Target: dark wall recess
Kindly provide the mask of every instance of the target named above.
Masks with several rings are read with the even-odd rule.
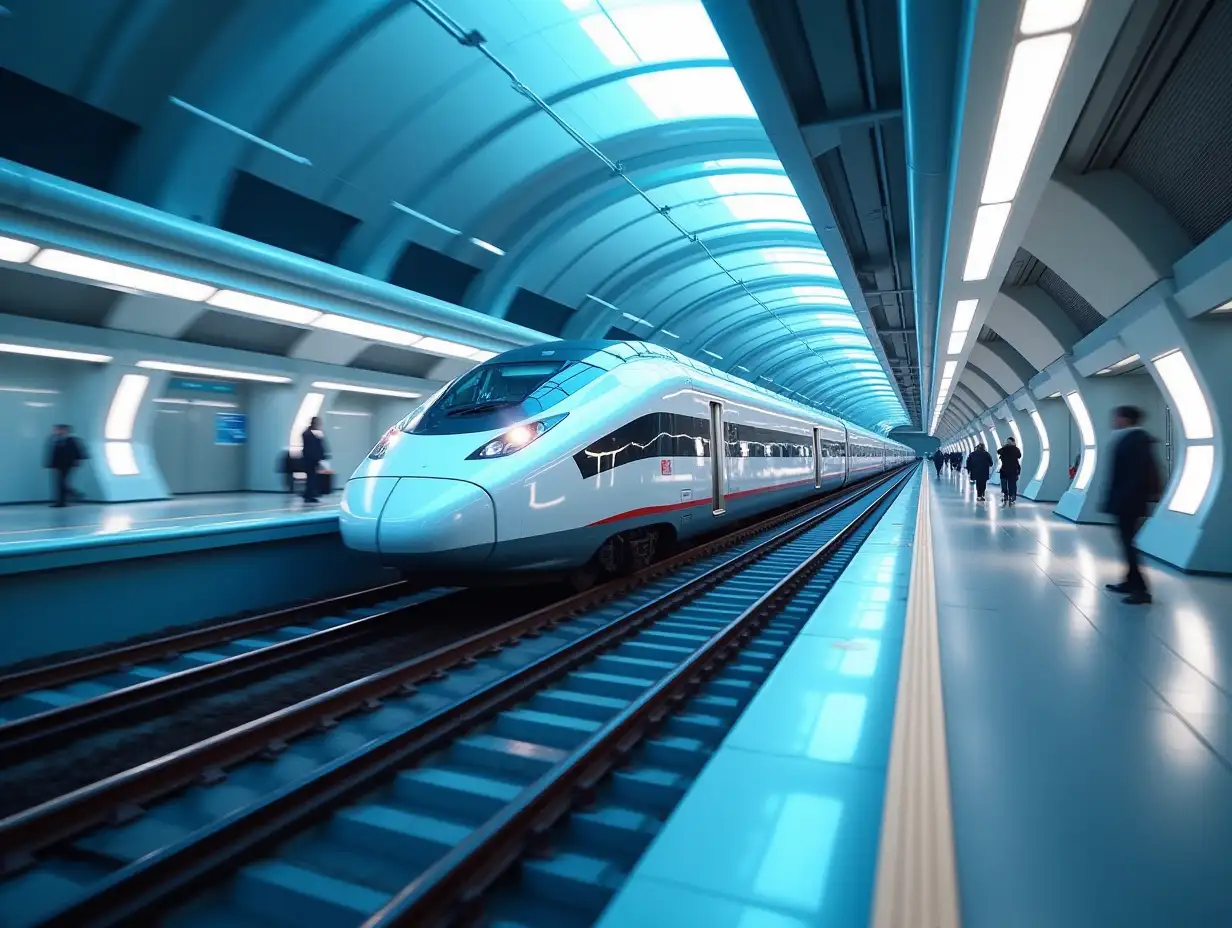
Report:
[[[97,189],[106,190],[128,145],[138,132],[137,126],[111,114],[10,71],[0,68],[0,112],[4,120],[0,128],[0,157]]]
[[[507,317],[510,322],[532,328],[549,335],[560,336],[573,313],[572,308],[527,290],[519,289],[513,300]]]
[[[357,218],[283,188],[243,171],[236,171],[220,225],[224,230],[308,257],[333,263],[343,242],[358,222]]]
[[[410,241],[392,271],[389,282],[403,288],[461,306],[467,288],[478,273],[478,268],[444,254]]]

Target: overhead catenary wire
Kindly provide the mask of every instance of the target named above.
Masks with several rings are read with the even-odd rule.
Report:
[[[699,247],[710,261],[750,299],[780,325],[784,331],[829,370],[839,373],[837,368],[752,291],[745,282],[724,265],[703,240],[672,217],[670,207],[659,204],[627,174],[623,166],[608,156],[587,139],[517,76],[513,70],[487,47],[487,41],[480,31],[466,29],[432,0],[413,0],[427,15],[462,46],[475,49],[508,78],[514,91],[526,98],[549,118],[583,149],[601,162],[607,170],[619,178],[656,213],[663,217],[686,241]],[[823,400],[809,400],[826,411],[835,412],[832,406]],[[609,13],[600,2],[600,10],[612,21]]]

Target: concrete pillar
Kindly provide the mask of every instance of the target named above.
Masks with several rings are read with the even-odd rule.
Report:
[[[1107,480],[1107,463],[1103,458],[1109,451],[1115,438],[1112,427],[1112,412],[1118,405],[1129,404],[1148,408],[1157,402],[1155,389],[1139,380],[1123,377],[1084,377],[1074,368],[1068,357],[1054,362],[1047,370],[1053,390],[1059,390],[1079,430],[1082,449],[1078,472],[1071,486],[1062,496],[1054,510],[1057,514],[1072,521],[1086,523],[1105,523],[1111,521],[1109,516],[1101,511]]]
[[[1232,574],[1232,533],[1226,528],[1232,521],[1232,487],[1225,479],[1229,433],[1222,425],[1232,413],[1232,333],[1224,322],[1209,318],[1190,319],[1169,293],[1153,307],[1142,311],[1122,329],[1121,339],[1149,363],[1145,366],[1173,411],[1174,461],[1171,476],[1160,503],[1138,537],[1139,549],[1185,570]],[[1156,438],[1161,438],[1162,421],[1144,423]]]
[[[1061,399],[1036,399],[1028,389],[1015,398],[1015,404],[1030,422],[1030,426],[1024,428],[1024,441],[1031,434],[1040,455],[1030,469],[1024,467],[1023,478],[1025,488],[1021,494],[1030,500],[1052,502],[1058,501],[1070,484],[1068,473],[1069,460],[1067,436],[1070,428],[1069,413]]]

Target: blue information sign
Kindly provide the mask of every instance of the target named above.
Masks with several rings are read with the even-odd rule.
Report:
[[[246,421],[246,415],[234,413],[216,413],[216,445],[245,445],[247,432]]]

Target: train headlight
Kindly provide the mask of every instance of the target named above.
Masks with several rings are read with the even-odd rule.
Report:
[[[532,443],[566,417],[568,413],[511,428],[502,435],[490,440],[468,457],[469,460],[480,459],[492,459],[506,456],[522,449]]]

